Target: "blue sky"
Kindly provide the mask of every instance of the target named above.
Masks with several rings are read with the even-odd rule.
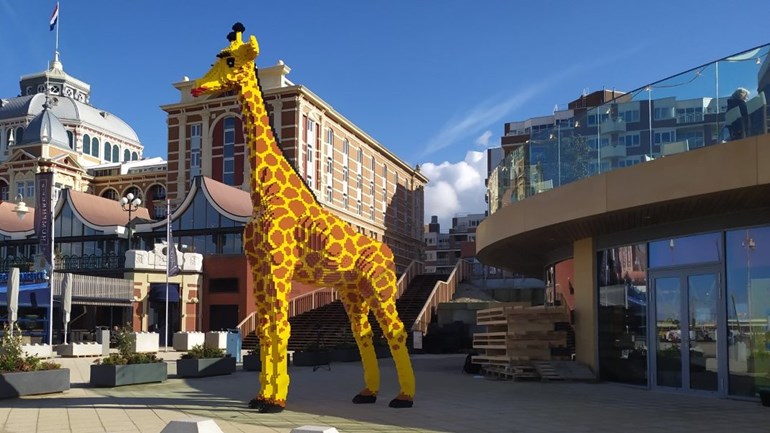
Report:
[[[557,104],[563,106],[582,92],[610,88],[630,90],[702,64],[770,41],[766,23],[770,13],[770,0],[718,1],[536,1],[528,2],[477,0],[262,1],[218,2],[163,0],[101,1],[65,0],[60,3],[60,53],[66,72],[92,85],[92,104],[118,115],[134,127],[146,148],[145,156],[166,156],[166,124],[160,105],[175,102],[179,93],[170,85],[186,75],[194,79],[206,71],[234,21],[243,21],[248,33],[259,37],[262,52],[257,65],[268,66],[281,59],[293,69],[288,78],[309,88],[407,162],[422,164],[434,179],[455,191],[458,205],[440,212],[466,212],[483,210],[483,198],[470,202],[458,191],[456,176],[463,176],[483,165],[474,152],[499,143],[504,122],[549,114]],[[0,97],[17,96],[19,76],[45,69],[54,49],[54,33],[47,30],[54,0],[0,0]],[[478,183],[467,193],[478,196]]]

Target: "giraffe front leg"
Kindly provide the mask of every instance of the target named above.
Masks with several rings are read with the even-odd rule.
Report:
[[[262,371],[264,379],[264,383],[259,395],[256,399],[259,403],[257,407],[261,413],[279,413],[285,408],[289,382],[287,351],[290,332],[290,325],[288,319],[288,294],[290,290],[291,280],[290,268],[284,264],[278,265],[273,264],[264,278],[268,279],[266,294],[267,299],[265,321],[263,331],[266,337],[265,343],[261,344],[263,363]]]

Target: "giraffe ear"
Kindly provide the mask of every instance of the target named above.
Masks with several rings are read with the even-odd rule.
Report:
[[[249,41],[249,47],[252,54],[255,58],[259,55],[259,45],[257,40],[255,36],[251,34]]]

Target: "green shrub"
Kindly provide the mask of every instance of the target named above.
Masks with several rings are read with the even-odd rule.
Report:
[[[192,359],[215,358],[221,358],[225,356],[225,351],[219,348],[214,348],[199,344],[194,346],[185,354],[181,356],[181,359]]]
[[[0,373],[17,372],[25,372],[56,369],[62,368],[59,364],[49,361],[44,361],[38,357],[34,356],[26,356],[22,349],[22,335],[21,330],[18,325],[14,324],[13,333],[11,327],[6,324],[3,330],[3,335],[0,341]]]

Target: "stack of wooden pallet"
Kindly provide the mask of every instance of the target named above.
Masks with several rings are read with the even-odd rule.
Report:
[[[492,308],[477,311],[477,324],[486,327],[486,332],[474,334],[473,346],[480,354],[473,357],[473,362],[482,365],[485,371],[503,376],[509,376],[515,379],[537,377],[532,362],[537,361],[548,361],[560,358],[552,355],[552,348],[567,346],[567,331],[556,331],[556,324],[570,321],[569,311],[566,306],[556,307],[532,306],[522,303],[508,303]]]

